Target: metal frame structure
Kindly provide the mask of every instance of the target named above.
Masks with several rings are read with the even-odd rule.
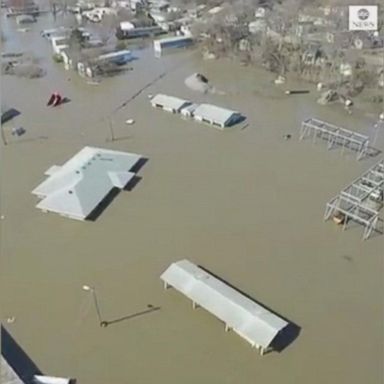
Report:
[[[369,137],[365,135],[351,131],[323,121],[313,118],[308,118],[302,122],[301,126],[299,139],[302,140],[307,137],[312,137],[314,143],[318,137],[328,142],[327,146],[329,150],[336,146],[341,146],[343,149],[348,148],[357,152],[357,160],[361,159],[368,153],[369,147]]]
[[[379,219],[379,210],[383,207],[384,187],[384,160],[381,160],[340,192],[340,194],[329,201],[326,206],[324,220],[327,220],[336,213],[340,213],[344,216],[343,225],[343,230],[345,229],[349,220],[352,220],[365,226],[363,237],[364,240],[368,239],[374,229],[376,230]]]

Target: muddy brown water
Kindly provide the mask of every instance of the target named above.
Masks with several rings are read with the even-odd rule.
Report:
[[[140,51],[132,72],[105,80],[98,86],[85,84],[77,75],[51,62],[49,44],[38,35],[40,30],[49,26],[50,18],[44,17],[27,33],[16,33],[10,19],[4,23],[8,35],[5,50],[29,49],[37,53],[47,70],[47,76],[37,81],[4,76],[2,80],[2,99],[23,113],[4,127],[10,144],[1,148],[1,213],[6,217],[1,222],[1,281],[2,317],[14,316],[16,321],[6,326],[45,374],[76,377],[81,384],[125,383],[252,383],[321,384],[325,382],[352,384],[383,382],[383,236],[375,235],[367,242],[362,242],[362,227],[355,225],[343,232],[331,222],[323,223],[325,203],[379,158],[355,161],[354,154],[337,150],[327,151],[325,145],[298,141],[299,122],[305,117],[315,116],[361,132],[368,132],[372,121],[357,113],[349,116],[339,107],[321,107],[316,104],[313,88],[310,95],[286,96],[271,83],[272,77],[264,72],[241,67],[229,62],[203,61],[189,52],[177,53],[157,60],[150,49]],[[120,193],[96,222],[80,222],[41,212],[35,208],[36,200],[30,193],[44,178],[44,171],[54,164],[62,164],[85,145],[91,145],[139,153],[149,159],[139,173],[141,180],[132,191]],[[225,333],[223,324],[203,310],[193,311],[187,298],[171,290],[164,293],[159,275],[173,262],[184,258],[201,264],[301,327],[300,336],[284,351],[262,357],[235,333]],[[151,108],[147,96],[158,92],[209,102],[239,110],[247,116],[247,128],[242,125],[224,132]],[[106,328],[99,327],[91,295],[80,288],[85,284],[96,287],[103,319],[114,320],[146,310],[148,303],[162,308],[158,311],[117,322]],[[184,78],[194,72],[203,72],[224,95],[199,95],[184,87]],[[109,142],[108,117],[115,108],[164,71],[170,73],[114,115],[112,120],[117,141]],[[72,102],[55,109],[45,107],[48,95],[57,89]],[[17,140],[8,133],[13,126],[23,126],[28,132]],[[132,126],[123,124],[128,117],[136,120]],[[282,138],[287,132],[293,135],[288,142]],[[377,146],[383,149],[383,139],[380,135]]]

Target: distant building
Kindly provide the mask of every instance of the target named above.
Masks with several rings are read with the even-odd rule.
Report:
[[[11,16],[24,15],[37,15],[39,12],[39,8],[37,4],[32,0],[8,0],[8,2],[7,17]]]
[[[151,103],[153,107],[160,108],[166,111],[173,113],[180,113],[182,109],[190,105],[191,103],[192,102],[186,100],[175,97],[162,94],[158,94],[151,99]]]
[[[69,47],[69,38],[66,36],[55,36],[51,38],[52,48],[55,54],[59,54],[63,51]]]
[[[73,219],[82,220],[87,219],[90,215],[114,188],[123,189],[136,174],[132,171],[133,167],[141,160],[141,155],[110,150],[91,147],[85,147],[62,166],[53,166],[44,173],[50,177],[31,192],[42,200],[35,206],[45,212],[54,212]]]
[[[161,27],[157,25],[153,26],[143,27],[136,27],[133,23],[129,22],[122,22],[116,30],[116,37],[121,40],[124,39],[128,39],[148,37],[159,35],[165,33],[165,30]]]
[[[231,126],[237,123],[243,119],[243,116],[239,112],[209,104],[201,104],[193,111],[193,115],[195,120],[206,123],[223,128]]]
[[[175,37],[170,37],[162,39],[156,40],[154,42],[154,49],[155,53],[160,54],[161,54],[164,49],[177,48],[185,48],[192,45],[194,42],[192,36],[173,36]]]
[[[134,59],[134,58],[130,50],[122,50],[120,51],[109,52],[98,56],[92,59],[84,60],[80,59],[77,63],[77,68],[78,72],[81,76],[88,77],[93,77],[97,75],[102,75],[109,71],[115,70],[119,67],[122,67]]]
[[[20,25],[25,24],[30,24],[36,22],[36,18],[32,15],[18,15],[20,16],[16,16],[16,23]]]

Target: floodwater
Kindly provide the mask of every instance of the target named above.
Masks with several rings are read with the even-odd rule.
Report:
[[[368,132],[373,121],[357,113],[349,117],[341,108],[317,106],[314,95],[286,96],[271,84],[272,76],[263,72],[237,66],[230,62],[202,61],[190,52],[155,59],[150,49],[137,52],[139,59],[133,63],[134,71],[105,80],[99,86],[86,84],[76,75],[51,62],[49,44],[37,35],[40,30],[48,27],[48,15],[28,32],[8,37],[4,50],[28,49],[36,53],[47,70],[47,76],[37,81],[4,76],[2,80],[2,96],[7,105],[19,109],[23,114],[4,126],[10,144],[2,147],[1,226],[1,268],[2,316],[15,316],[15,322],[6,326],[44,373],[55,376],[74,377],[82,384],[127,383],[217,383],[354,384],[383,382],[383,236],[375,235],[367,241],[362,242],[362,227],[355,225],[343,232],[331,222],[323,223],[325,203],[379,158],[372,158],[357,162],[354,154],[336,149],[328,152],[323,143],[298,142],[298,128],[303,117],[315,116],[361,132]],[[62,164],[85,145],[98,146],[142,154],[149,160],[139,172],[141,180],[132,191],[120,193],[95,222],[79,222],[35,209],[36,199],[30,192],[44,179],[44,171],[54,164]],[[159,276],[171,262],[185,258],[204,266],[301,327],[300,335],[284,351],[261,356],[236,334],[224,332],[223,324],[203,310],[193,310],[190,302],[175,291],[164,291]],[[147,95],[162,92],[199,101],[206,100],[241,111],[248,117],[247,124],[224,132],[151,108]],[[188,90],[183,79],[194,72],[202,72],[226,95],[201,95]],[[104,329],[99,326],[91,294],[82,290],[84,283],[96,287],[103,320],[121,320]],[[56,89],[72,101],[56,109],[48,109],[45,105],[49,94]],[[113,115],[116,108],[165,71],[167,75]],[[28,132],[16,140],[9,133],[13,126],[23,126]],[[149,303],[162,309],[130,318],[129,316],[146,310]],[[112,121],[116,141],[110,142],[108,120]],[[13,21],[6,20],[3,27],[10,33]],[[137,122],[130,126],[123,124],[129,117]],[[293,134],[291,141],[282,139],[285,133]],[[383,150],[383,137],[379,136],[378,147]]]

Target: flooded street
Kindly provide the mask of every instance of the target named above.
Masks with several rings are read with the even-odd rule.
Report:
[[[363,227],[354,224],[344,232],[330,221],[322,221],[326,203],[381,157],[356,161],[354,153],[337,149],[328,151],[325,144],[298,140],[300,122],[307,117],[316,117],[362,133],[369,132],[373,121],[357,112],[350,116],[339,106],[326,107],[316,104],[316,92],[312,85],[310,95],[287,96],[272,83],[273,76],[263,71],[241,67],[229,61],[203,61],[193,52],[182,52],[155,59],[151,47],[135,52],[139,58],[132,63],[133,71],[104,80],[100,85],[89,85],[75,73],[52,61],[50,44],[38,35],[41,30],[49,27],[50,16],[44,16],[26,33],[9,34],[15,29],[14,19],[3,20],[7,38],[2,51],[30,51],[39,57],[48,74],[41,79],[31,80],[2,75],[2,102],[21,111],[21,115],[3,126],[10,144],[1,147],[1,215],[1,305],[3,317],[15,316],[15,323],[5,325],[46,375],[77,378],[79,384],[142,383],[193,384],[197,383],[340,384],[379,383],[383,381],[383,237],[376,233],[367,241],[362,241]],[[149,160],[137,174],[142,178],[132,191],[122,191],[95,222],[79,222],[36,210],[37,199],[30,192],[45,178],[44,172],[53,165],[61,165],[86,145],[102,147],[141,154]],[[262,357],[236,334],[224,332],[224,325],[204,310],[193,310],[190,302],[175,290],[164,291],[159,276],[173,262],[184,258],[200,264],[302,328],[298,338],[281,353],[272,353]],[[243,112],[248,124],[223,131],[152,108],[147,96],[159,92],[196,101],[206,101]],[[224,95],[195,93],[184,86],[184,79],[194,72],[203,73]],[[96,287],[103,318],[110,321],[128,317],[105,328],[100,328],[90,293],[82,290],[84,284]],[[55,109],[46,108],[48,96],[56,89],[72,101]],[[163,73],[167,74],[114,114],[115,109]],[[22,125],[28,132],[20,138],[11,137],[10,129]],[[162,308],[158,311],[134,317],[129,316],[146,310],[148,303]],[[381,151],[384,147],[383,132],[375,144]],[[113,126],[115,141],[110,140],[109,121]],[[123,123],[130,118],[135,120],[134,126]],[[292,140],[283,140],[283,134],[292,134]]]

